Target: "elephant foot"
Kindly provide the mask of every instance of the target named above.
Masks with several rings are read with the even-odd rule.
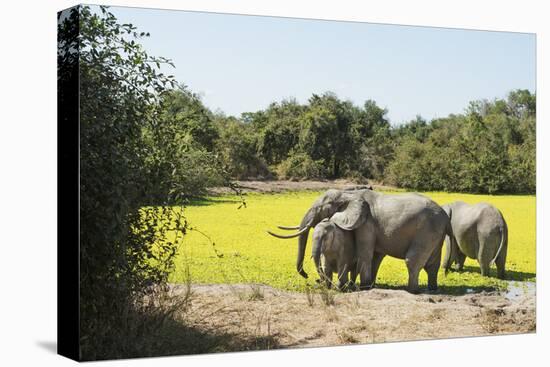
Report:
[[[420,293],[420,292],[419,288],[408,288],[405,290],[409,293],[416,295]]]
[[[370,290],[374,287],[371,285],[360,285],[359,288],[360,291],[365,291]]]

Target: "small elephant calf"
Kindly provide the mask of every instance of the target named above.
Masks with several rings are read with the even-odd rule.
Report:
[[[338,273],[338,289],[342,290],[346,290],[354,286],[357,276],[357,263],[355,253],[355,245],[354,236],[352,231],[346,231],[340,228],[328,219],[324,219],[314,227],[312,239],[313,243],[312,256],[314,260],[317,271],[322,281],[323,279],[329,288],[331,288],[333,272]],[[324,257],[324,269],[321,265],[320,259],[322,254]],[[351,281],[348,277],[348,273],[351,273]]]

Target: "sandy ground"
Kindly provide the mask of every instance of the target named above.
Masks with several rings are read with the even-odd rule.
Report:
[[[535,289],[526,290],[520,287],[509,293],[485,292],[460,295],[425,294],[413,295],[403,290],[374,289],[369,291],[349,293],[328,293],[317,290],[310,294],[281,291],[264,285],[242,284],[238,285],[194,285],[191,308],[185,313],[186,324],[213,334],[231,335],[247,341],[248,345],[234,345],[228,348],[233,350],[328,346],[356,343],[375,343],[398,341],[536,332],[535,298]],[[183,293],[185,286],[173,285],[174,293]]]
[[[354,189],[365,188],[369,186],[376,190],[393,188],[392,187],[380,185],[375,183],[363,184],[359,184],[343,179],[339,179],[337,180],[311,181],[291,181],[287,180],[267,181],[236,181],[243,192],[274,193],[289,191],[301,191],[306,190],[321,191],[333,188],[338,189]],[[213,188],[209,189],[209,193],[214,194],[228,194],[233,193],[230,189],[221,187],[223,188]]]

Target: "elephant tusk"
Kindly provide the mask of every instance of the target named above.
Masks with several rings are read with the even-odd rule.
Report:
[[[268,230],[268,231],[266,232],[275,237],[283,239],[288,239],[297,237],[308,230],[309,230],[309,227],[304,227],[303,229],[296,233],[289,235],[280,235],[272,232]]]
[[[300,228],[300,226],[276,226],[280,229],[285,230],[299,230]]]

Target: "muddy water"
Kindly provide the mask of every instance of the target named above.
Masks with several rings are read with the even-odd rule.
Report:
[[[526,296],[536,296],[536,282],[527,282],[509,281],[507,290],[504,294],[505,298],[511,301],[516,301]]]

